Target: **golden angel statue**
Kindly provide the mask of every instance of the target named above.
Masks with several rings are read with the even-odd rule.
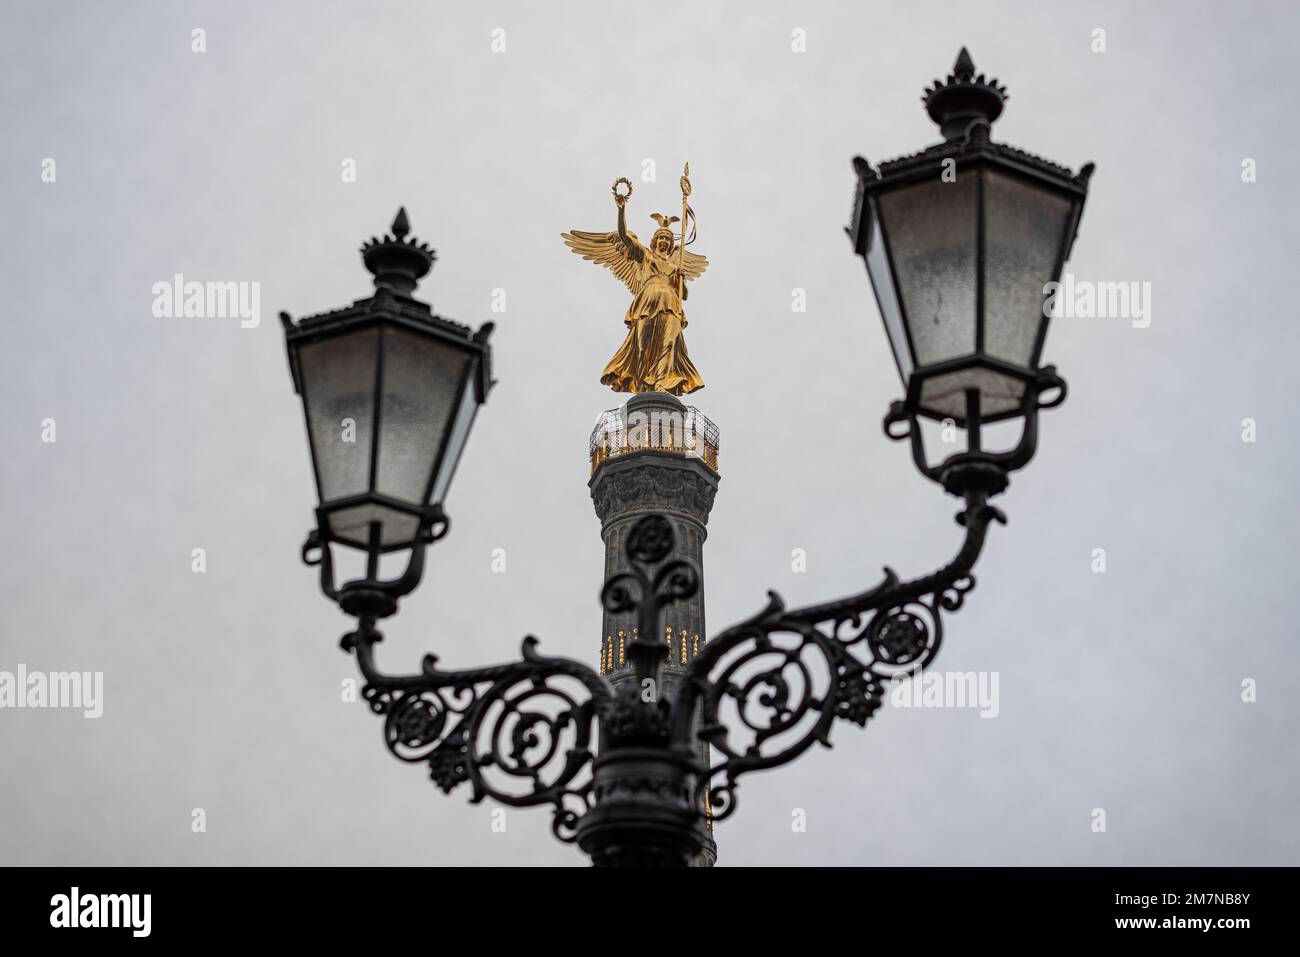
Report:
[[[684,248],[695,239],[686,235],[688,222],[694,224],[694,214],[685,200],[690,194],[689,165],[680,181],[683,195],[683,216],[652,215],[658,225],[647,249],[625,225],[625,208],[633,188],[625,177],[614,182],[613,190],[617,209],[617,231],[604,233],[573,230],[561,236],[572,251],[611,270],[635,296],[624,317],[628,335],[601,375],[601,381],[617,392],[637,393],[655,391],[683,395],[701,389],[705,384],[688,356],[682,331],[687,325],[682,303],[689,297],[685,282],[701,277],[709,260]],[[681,237],[675,236],[672,225],[681,221]],[[627,187],[627,192],[619,192],[620,183]]]

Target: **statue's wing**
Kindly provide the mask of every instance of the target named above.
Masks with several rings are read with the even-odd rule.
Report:
[[[709,263],[706,257],[694,253],[685,249],[682,254],[682,271],[687,280],[696,280],[703,274]]]
[[[567,233],[562,233],[562,237],[567,246],[584,259],[607,267],[624,283],[634,295],[638,292],[642,281],[641,270],[617,232],[588,232],[575,229]],[[629,238],[638,243],[635,233],[628,232]]]

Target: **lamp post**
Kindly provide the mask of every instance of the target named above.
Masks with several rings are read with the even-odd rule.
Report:
[[[389,235],[362,248],[377,291],[344,309],[294,322],[282,312],[293,382],[303,401],[319,496],[316,527],[303,546],[303,560],[320,567],[322,590],[358,623],[341,642],[357,659],[370,709],[384,718],[384,742],[399,760],[422,764],[444,793],[468,783],[472,800],[552,808],[554,833],[603,865],[688,864],[708,841],[707,828],[735,811],[738,778],[750,771],[781,766],[828,738],[837,718],[863,725],[880,706],[887,682],[929,666],[941,647],[944,614],[961,608],[990,524],[1005,518],[989,501],[1035,453],[1038,411],[1064,401],[1065,381],[1039,362],[1046,330],[1044,285],[1058,278],[1078,226],[1092,165],[1076,174],[988,138],[1006,97],[1005,89],[979,75],[963,49],[950,76],[925,94],[926,109],[942,130],[944,142],[876,169],[857,158],[858,190],[848,234],[867,267],[906,393],[883,420],[887,437],[909,440],[918,469],[962,501],[963,540],[952,560],[931,574],[904,581],[887,568],[881,581],[855,596],[790,610],[773,591],[762,611],[710,638],[686,670],[673,697],[660,693],[663,610],[700,588],[696,562],[673,557],[677,523],[665,513],[640,517],[625,541],[627,564],[605,582],[599,597],[607,613],[632,615],[638,626],[626,650],[637,678],[615,687],[583,663],[541,655],[536,638],[524,638],[520,661],[486,667],[446,671],[431,654],[413,674],[387,674],[376,663],[377,626],[420,581],[425,549],[448,530],[442,502],[476,412],[491,387],[487,324],[476,333],[438,316],[411,295],[434,261],[433,250],[405,238],[410,228],[401,211]],[[966,430],[967,448],[932,466],[922,445],[919,418],[951,419]],[[1023,422],[1020,440],[1008,451],[984,449],[982,424],[1014,417]],[[331,548],[364,551],[367,574],[342,584],[335,583]],[[395,580],[379,578],[379,557],[388,552],[407,552],[407,570]],[[700,741],[721,758],[712,767],[699,758]]]

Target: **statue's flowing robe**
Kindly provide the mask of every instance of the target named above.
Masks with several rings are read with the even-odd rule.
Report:
[[[682,331],[687,325],[678,291],[676,259],[664,260],[647,251],[642,264],[644,279],[625,317],[629,335],[603,371],[601,382],[617,391],[634,393],[661,391],[676,395],[688,394],[703,387],[703,381],[688,355]]]

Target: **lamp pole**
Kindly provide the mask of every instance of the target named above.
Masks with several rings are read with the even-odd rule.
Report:
[[[320,568],[322,591],[357,621],[341,642],[356,658],[370,710],[382,717],[385,745],[400,760],[423,765],[441,791],[468,787],[471,801],[551,808],[553,834],[580,847],[597,865],[686,865],[708,842],[707,824],[733,814],[741,775],[786,764],[829,738],[837,719],[863,726],[879,708],[888,683],[930,666],[942,645],[945,614],[958,610],[975,583],[972,572],[992,524],[1006,519],[991,502],[1037,450],[1039,412],[1065,400],[1065,382],[1040,359],[1046,332],[1045,294],[1059,276],[1078,229],[1092,166],[1075,173],[989,138],[1007,91],[976,71],[964,48],[948,77],[925,92],[926,110],[940,127],[943,142],[876,168],[857,158],[858,189],[848,235],[865,262],[905,392],[883,419],[888,438],[908,441],[918,470],[959,500],[960,543],[950,561],[928,574],[905,580],[886,567],[880,581],[855,595],[792,610],[773,591],[759,612],[709,638],[669,695],[661,692],[663,613],[700,589],[701,569],[677,550],[678,520],[661,512],[637,518],[623,544],[626,559],[600,589],[602,608],[638,623],[627,649],[637,680],[614,683],[582,663],[541,654],[536,638],[526,637],[516,662],[449,671],[431,654],[410,674],[387,674],[374,661],[380,624],[420,582],[426,548],[448,531],[442,501],[479,406],[491,387],[488,324],[476,332],[436,315],[412,293],[435,259],[432,250],[411,238],[404,211],[386,236],[362,247],[377,291],[343,309],[295,322],[282,313],[294,384],[303,401],[320,502],[302,557]],[[950,420],[966,431],[967,447],[932,465],[921,440],[921,419]],[[348,546],[367,554],[363,578],[336,584],[331,550]],[[1022,436],[1011,448],[990,451],[981,433],[986,422],[1019,419]],[[406,551],[407,569],[395,579],[379,579],[379,555]],[[721,758],[711,766],[701,756],[703,743]]]

